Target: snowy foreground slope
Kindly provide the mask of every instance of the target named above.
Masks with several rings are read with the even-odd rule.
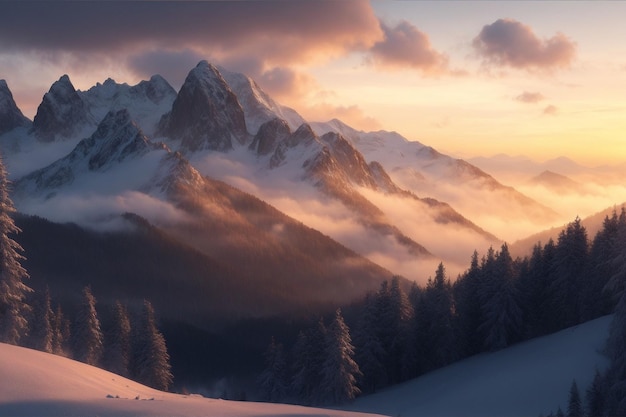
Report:
[[[304,416],[354,417],[366,415],[345,411],[325,410],[297,406],[247,402],[236,402],[167,393],[155,390],[106,371],[64,358],[23,348],[0,343],[0,416],[83,416],[129,416],[138,417],[147,416],[190,417],[212,416],[229,417],[281,416]]]
[[[598,352],[604,345],[612,316],[606,316],[554,334],[526,342],[498,352],[480,355],[430,373],[401,385],[356,400],[348,409],[401,417],[422,416],[483,416],[523,416],[534,417],[554,411],[560,406],[562,410],[567,410],[568,392],[574,378],[583,396],[594,376],[596,368],[604,369],[608,361]]]

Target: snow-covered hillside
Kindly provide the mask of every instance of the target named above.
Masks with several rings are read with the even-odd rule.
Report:
[[[11,345],[0,344],[0,416],[132,416],[136,417],[151,416],[185,417],[190,416],[250,417],[259,416],[312,416],[357,417],[366,415],[344,411],[323,410],[289,405],[226,401],[198,396],[167,393],[152,389],[112,373],[61,357]]]
[[[348,409],[403,417],[420,416],[483,416],[536,416],[549,414],[560,406],[562,410],[567,410],[568,392],[574,378],[582,394],[590,384],[597,369],[602,370],[607,364],[606,359],[598,352],[603,348],[608,332],[611,316],[606,316],[547,336],[522,343],[498,352],[479,355],[435,371],[401,385],[356,400]]]

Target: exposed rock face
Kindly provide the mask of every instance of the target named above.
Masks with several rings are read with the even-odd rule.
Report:
[[[49,91],[45,94],[34,118],[32,130],[41,141],[48,142],[71,137],[86,125],[95,124],[94,118],[89,112],[87,107],[75,89],[67,75],[63,75],[59,80],[52,85]]]
[[[302,148],[306,148],[315,143],[320,145],[316,135],[308,124],[302,124],[298,129],[280,142],[278,143],[270,160],[270,168],[276,168],[285,162],[287,158],[287,152],[291,149],[298,147]],[[311,151],[315,152],[322,149],[314,149]]]
[[[5,80],[0,79],[0,135],[10,131],[18,127],[26,127],[31,124],[30,120],[24,116],[16,104]]]
[[[287,139],[292,134],[286,121],[278,118],[275,118],[263,124],[258,130],[250,147],[250,149],[254,151],[261,156],[270,154],[276,149],[277,144]]]
[[[231,149],[234,143],[244,144],[248,138],[243,110],[234,94],[215,66],[202,61],[188,75],[172,106],[172,110],[162,118],[160,125],[160,133],[167,137],[181,141],[181,150],[191,152],[204,149],[223,151]]]

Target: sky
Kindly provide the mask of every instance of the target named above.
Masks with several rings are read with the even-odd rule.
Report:
[[[498,154],[525,155],[541,161],[564,155],[586,165],[619,164],[626,158],[626,97],[626,24],[626,2],[610,1],[319,1],[135,1],[48,1],[2,1],[0,19],[0,79],[6,80],[20,109],[32,119],[44,93],[62,74],[68,74],[76,88],[84,90],[109,77],[132,85],[159,72],[178,90],[189,70],[202,59],[248,75],[280,102],[294,108],[307,119],[323,121],[336,117],[362,130],[392,130],[454,156],[465,158]]]

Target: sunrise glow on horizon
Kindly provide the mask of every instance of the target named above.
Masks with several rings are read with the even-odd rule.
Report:
[[[626,28],[619,19],[626,14],[625,2],[429,2],[361,1],[288,3],[263,1],[259,2],[200,2],[196,4],[169,2],[114,3],[92,2],[71,3],[55,2],[3,3],[6,12],[0,19],[0,78],[6,80],[24,114],[32,119],[44,93],[59,76],[68,73],[76,88],[84,90],[109,77],[132,85],[159,72],[178,90],[189,70],[201,59],[247,74],[279,102],[294,108],[309,120],[340,119],[360,130],[391,130],[456,157],[467,158],[500,154],[525,155],[540,161],[565,156],[587,165],[620,164],[625,160],[626,92]],[[101,19],[88,25],[94,6]],[[25,18],[34,20],[26,26]]]

